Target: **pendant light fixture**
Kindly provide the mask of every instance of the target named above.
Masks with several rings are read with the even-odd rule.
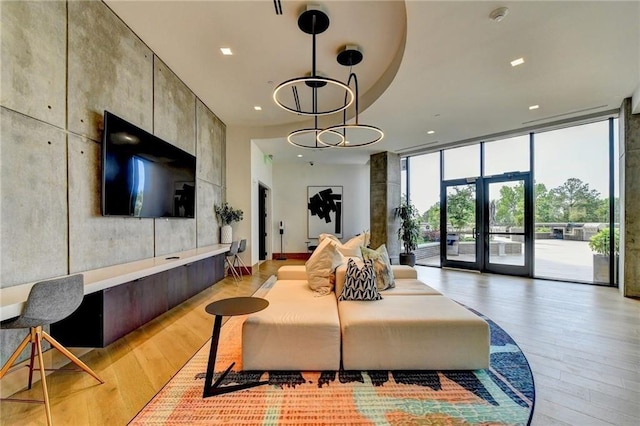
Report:
[[[341,124],[329,127],[318,133],[317,138],[318,142],[323,145],[328,146],[344,148],[356,148],[373,145],[383,139],[384,135],[382,130],[374,126],[359,123],[359,101],[358,82],[356,74],[351,72],[347,83],[350,87],[352,80],[355,88],[355,120],[354,124],[348,124],[346,117],[346,108],[343,112],[343,120]],[[363,58],[363,54],[358,46],[351,46],[347,45],[338,55],[337,60],[341,65],[351,67],[360,63]]]
[[[290,133],[287,137],[287,141],[291,144],[297,147],[307,149],[325,149],[334,147],[334,145],[327,144],[319,142],[318,136],[324,130],[318,127],[318,118],[317,115],[314,119],[314,127],[296,130]],[[344,143],[345,139],[341,133],[336,131],[331,131],[331,135],[326,136],[337,143],[337,147],[340,143]]]
[[[330,22],[328,15],[317,5],[308,5],[306,9],[298,18],[298,26],[304,33],[312,35],[312,67],[309,75],[295,78],[286,81],[277,86],[273,93],[273,98],[276,104],[288,111],[299,115],[318,116],[333,114],[344,110],[350,106],[354,101],[355,96],[351,88],[346,84],[338,80],[326,77],[316,71],[316,36],[322,33],[328,29]],[[342,99],[342,93],[346,93],[346,102],[336,102],[336,99]]]
[[[359,124],[358,83],[356,74],[351,72],[346,84],[338,80],[326,77],[316,70],[316,36],[326,31],[330,23],[328,15],[317,5],[308,5],[298,18],[298,26],[304,33],[312,35],[312,68],[308,75],[287,80],[276,87],[273,93],[274,102],[285,110],[299,115],[312,116],[314,120],[314,127],[295,130],[288,135],[287,141],[294,146],[307,149],[324,149],[336,147],[356,148],[371,145],[381,140],[385,134],[375,126]],[[362,61],[363,55],[358,46],[348,45],[338,54],[337,61],[344,66],[352,67]],[[338,113],[343,112],[342,123],[323,129],[318,127],[318,117]],[[347,110],[355,101],[355,124],[347,124]]]

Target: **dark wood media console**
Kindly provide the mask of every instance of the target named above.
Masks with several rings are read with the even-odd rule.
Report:
[[[51,335],[67,347],[104,347],[207,288],[224,278],[224,254],[219,254],[214,256],[182,265],[171,269],[85,295],[82,304],[72,315],[61,321],[51,325]]]

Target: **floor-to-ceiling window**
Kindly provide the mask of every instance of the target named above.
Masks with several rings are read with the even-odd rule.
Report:
[[[598,265],[599,257],[594,255],[603,250],[608,238],[610,216],[609,211],[609,120],[534,134],[535,182],[535,276],[539,277],[588,282],[605,283],[609,281],[608,267],[605,271]]]
[[[440,152],[428,154],[409,158],[410,164],[408,178],[414,187],[410,188],[411,192],[410,200],[417,208],[421,216],[421,230],[418,248],[416,252],[416,264],[435,266],[440,266],[440,240],[441,236],[440,221]]]
[[[620,154],[619,151],[619,123],[618,118],[611,120],[611,126],[610,130],[611,134],[611,150],[613,153],[611,160],[612,172],[611,178],[613,182],[613,218],[612,222],[614,229],[614,242],[610,244],[610,249],[609,253],[611,253],[611,248],[612,246],[615,254],[613,262],[614,270],[613,279],[611,283],[617,286],[619,283],[619,266],[620,224],[621,219],[620,214],[620,196],[619,163]]]
[[[618,130],[617,119],[604,119],[599,121],[532,133],[414,156],[407,159],[408,171],[403,177],[407,182],[403,187],[422,215],[424,232],[421,246],[436,245],[436,237],[443,241],[451,238],[451,244],[441,242],[439,256],[434,255],[436,249],[417,251],[418,264],[434,266],[449,266],[562,280],[602,284],[617,284],[617,259],[619,241]],[[616,256],[608,256],[613,249]]]

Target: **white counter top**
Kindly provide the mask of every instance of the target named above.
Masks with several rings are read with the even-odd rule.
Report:
[[[228,252],[230,244],[217,244],[181,252],[141,260],[77,273],[84,275],[85,294],[89,294],[161,272],[180,266],[188,264],[210,257]],[[19,316],[30,291],[35,282],[14,286],[0,289],[0,321]]]

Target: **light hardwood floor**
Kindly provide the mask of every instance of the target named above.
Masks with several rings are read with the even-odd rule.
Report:
[[[523,349],[531,365],[536,385],[536,404],[532,425],[637,425],[640,418],[640,301],[622,298],[616,289],[566,283],[418,267],[420,278],[446,295],[489,316],[508,332]],[[234,296],[251,294],[283,264],[303,264],[303,261],[267,261],[253,277],[245,277],[237,287],[230,278],[222,281],[104,349],[94,349],[81,358],[107,382],[100,386],[87,374],[55,372],[48,377],[54,423],[76,425],[122,425],[128,422],[210,337],[213,318],[204,312],[204,307],[213,300]],[[42,405],[2,403],[0,417],[1,425],[46,424]],[[41,389],[37,383],[31,391],[20,392],[17,396],[39,398]]]

